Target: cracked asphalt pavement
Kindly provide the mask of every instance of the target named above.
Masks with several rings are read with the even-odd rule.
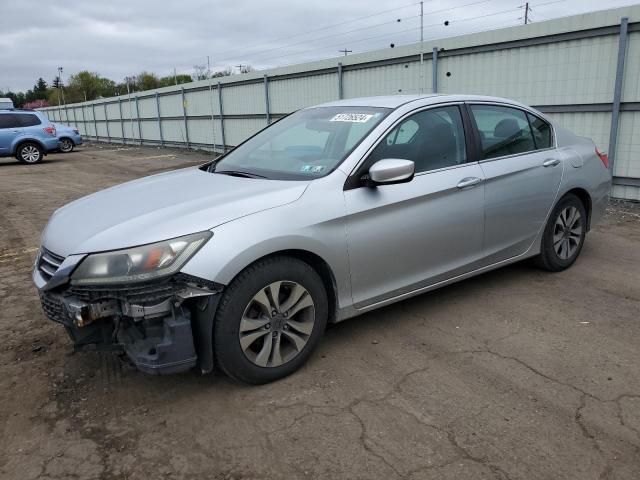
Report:
[[[75,198],[124,181],[160,171],[201,163],[210,158],[206,153],[94,144],[68,155],[49,155],[42,165],[24,166],[2,158],[0,169],[0,479],[202,479],[572,479],[640,479],[640,209],[638,204],[614,203],[602,223],[589,234],[581,256],[570,270],[552,275],[522,262],[338,324],[328,330],[316,353],[301,371],[277,383],[256,387],[235,383],[221,374],[149,377],[105,353],[91,351],[74,353],[62,328],[45,319],[29,274],[42,229],[53,210]]]

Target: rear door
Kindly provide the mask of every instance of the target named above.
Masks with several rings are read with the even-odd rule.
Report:
[[[523,253],[529,248],[542,227],[557,195],[564,168],[562,158],[554,147],[552,128],[547,122],[521,109],[509,106],[492,104],[470,104],[469,109],[478,131],[481,148],[481,166],[485,179],[485,230],[484,239],[485,263],[490,264],[511,258]]]
[[[347,215],[347,234],[353,299],[356,307],[360,308],[414,291],[473,269],[474,263],[482,259],[484,201],[482,170],[474,157],[473,144],[467,144],[465,132],[471,129],[466,113],[459,104],[428,108],[406,116],[378,143],[357,173],[348,180],[344,193]],[[374,162],[385,158],[401,158],[415,161],[415,177],[408,183],[367,187],[357,182]]]

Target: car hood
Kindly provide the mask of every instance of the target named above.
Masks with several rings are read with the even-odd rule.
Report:
[[[309,182],[269,180],[237,177],[206,172],[196,168],[189,168],[146,177],[106,189],[74,201],[54,212],[43,234],[42,245],[55,254],[63,256],[124,248],[150,243],[210,229],[238,218],[293,202],[301,196]]]

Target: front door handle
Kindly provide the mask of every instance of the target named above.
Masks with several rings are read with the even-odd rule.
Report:
[[[457,185],[457,189],[462,189],[475,186],[481,183],[483,179],[476,177],[464,177]]]
[[[542,165],[544,166],[542,167],[550,167],[558,165],[560,162],[560,160],[556,158],[552,158],[545,160]]]

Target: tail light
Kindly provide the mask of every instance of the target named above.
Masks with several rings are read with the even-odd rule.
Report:
[[[55,127],[51,126],[50,126],[43,128],[43,130],[44,132],[53,136],[57,135],[56,134],[56,130]]]
[[[605,153],[600,152],[598,148],[596,146],[595,148],[595,152],[598,156],[602,162],[606,169],[607,168],[608,170],[609,166],[609,162],[608,155]]]

